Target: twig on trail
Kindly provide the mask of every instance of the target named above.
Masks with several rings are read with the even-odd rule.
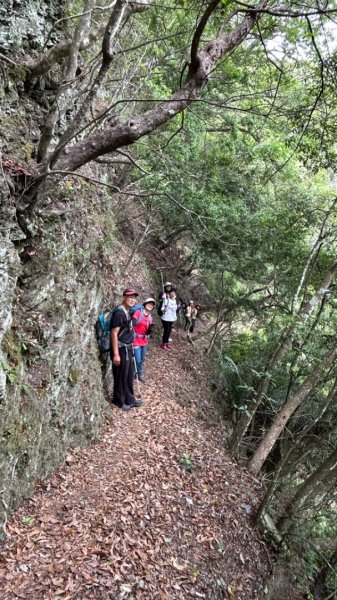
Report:
[[[1,501],[3,505],[4,509],[4,517],[3,530],[6,536],[10,537],[10,535],[6,528],[7,523],[8,519],[8,514],[9,508],[7,504],[3,498],[1,498]],[[6,490],[6,488],[4,488],[4,489],[0,491],[0,494],[3,494]]]
[[[187,334],[187,339],[190,344],[195,348],[195,345],[193,339],[192,340],[191,336],[189,331]]]
[[[21,65],[20,64],[15,62],[6,56],[1,53],[0,54],[0,60],[1,60],[11,65],[12,66],[17,67],[21,67]]]

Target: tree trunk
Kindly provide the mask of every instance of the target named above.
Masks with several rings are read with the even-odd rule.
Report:
[[[39,163],[45,158],[51,141],[53,137],[55,126],[58,118],[62,117],[68,103],[71,97],[69,86],[75,78],[77,68],[78,54],[83,39],[87,36],[91,22],[92,11],[95,5],[95,0],[86,0],[83,12],[77,24],[71,44],[69,48],[64,73],[64,80],[57,93],[52,106],[46,119],[45,123],[39,143],[37,155]]]
[[[236,452],[246,432],[260,405],[267,394],[274,367],[280,362],[286,351],[291,346],[292,338],[293,326],[288,326],[283,329],[277,345],[270,353],[268,357],[266,366],[265,373],[261,378],[258,383],[252,399],[248,405],[247,412],[241,416],[237,426],[233,433],[230,445],[233,452]]]
[[[193,69],[190,68],[186,84],[168,99],[155,108],[148,111],[124,123],[108,127],[65,149],[63,153],[56,162],[55,171],[76,171],[79,167],[100,156],[110,153],[123,146],[127,146],[132,144],[142,137],[149,134],[181,112],[195,100],[207,82],[209,74],[223,57],[240,45],[252,29],[259,18],[259,12],[252,12],[243,17],[242,21],[231,31],[207,43],[203,50],[198,53],[193,62]],[[266,1],[261,0],[260,8],[265,7]]]
[[[337,563],[337,546],[332,555],[322,568],[316,575],[313,583],[312,590],[313,591],[315,600],[325,600],[329,597],[328,582],[327,580],[333,571],[336,571]],[[332,599],[335,596],[331,596]]]
[[[292,445],[291,440],[288,438],[287,450],[285,454],[281,459],[278,464],[272,480],[269,486],[266,494],[259,507],[255,517],[256,521],[260,520],[268,509],[269,503],[282,476],[283,479],[294,469],[299,460],[297,456],[295,463],[294,460],[287,464],[289,457],[293,454],[294,448],[299,446],[300,442],[304,439],[307,434],[321,419],[326,413],[329,407],[336,397],[337,391],[337,378],[336,378],[325,400],[324,404],[320,409],[313,422],[307,425],[298,437],[296,437],[295,441]],[[311,450],[306,448],[306,451],[301,456],[302,460]]]
[[[296,392],[290,395],[288,400],[276,417],[272,425],[255,452],[248,466],[250,472],[257,475],[266,459],[289,419],[294,413],[299,406],[308,396],[317,385],[324,373],[324,369],[331,365],[335,359],[337,354],[337,347],[327,353],[322,364],[315,367],[307,378]]]
[[[123,0],[117,0],[106,27],[102,43],[102,62],[98,73],[84,101],[69,126],[63,134],[56,148],[48,159],[48,162],[51,168],[67,144],[75,137],[84,118],[90,109],[95,99],[104,79],[109,71],[113,62],[114,54],[114,49],[119,32],[122,29],[132,13],[142,12],[150,7],[150,5],[147,0],[140,4],[128,3]]]
[[[337,259],[335,259],[326,273],[317,289],[308,302],[303,305],[295,323],[284,328],[275,347],[270,353],[268,357],[264,374],[259,381],[252,399],[248,406],[247,413],[242,415],[235,430],[234,430],[230,444],[232,451],[237,452],[239,446],[248,428],[250,423],[268,391],[273,371],[280,362],[292,343],[295,327],[305,320],[307,320],[319,303],[324,297],[332,282],[337,271]]]
[[[323,484],[325,480],[329,477],[329,486],[334,488],[336,476],[337,476],[337,447],[302,484],[299,488],[277,524],[278,528],[283,535],[287,533],[292,525],[294,520],[308,497],[314,494],[315,496],[321,490],[321,486],[318,487],[319,484]]]

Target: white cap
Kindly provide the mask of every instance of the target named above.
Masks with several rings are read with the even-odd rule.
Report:
[[[172,286],[172,283],[170,282],[166,282],[164,285],[164,287],[168,286],[168,285]]]
[[[190,299],[189,304],[194,304],[194,302],[195,301],[191,300]]]
[[[149,303],[154,303],[152,304],[156,305],[156,302],[154,298],[150,297],[146,299],[143,303],[144,306]]]

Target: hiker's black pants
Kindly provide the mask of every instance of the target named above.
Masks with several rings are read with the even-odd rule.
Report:
[[[190,331],[191,323],[191,318],[189,317],[185,317],[185,325],[184,330],[186,331]]]
[[[162,320],[163,328],[163,334],[162,343],[164,344],[168,343],[170,335],[172,328],[173,322],[169,321]]]
[[[124,404],[132,404],[135,399],[133,388],[134,376],[134,362],[133,358],[132,347],[129,348],[120,346],[119,351],[121,361],[119,366],[112,365],[112,370],[114,382],[113,403],[114,404],[120,407]]]
[[[191,334],[192,332],[193,334],[195,327],[196,323],[196,319],[192,319],[191,321],[191,325],[189,330]]]

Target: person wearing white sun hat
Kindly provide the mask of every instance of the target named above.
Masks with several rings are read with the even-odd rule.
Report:
[[[145,357],[147,352],[149,336],[153,328],[153,320],[151,314],[156,304],[155,298],[149,297],[144,301],[143,306],[145,308],[136,310],[133,315],[134,329],[134,333],[135,337],[133,342],[136,365],[136,375],[139,381],[144,382],[144,377],[143,377]]]
[[[172,347],[169,342],[170,340],[170,336],[173,324],[177,319],[177,308],[176,293],[174,289],[169,292],[168,297],[163,298],[162,309],[162,313],[161,317],[163,328],[163,336],[162,341],[161,348],[165,350],[171,350]]]

